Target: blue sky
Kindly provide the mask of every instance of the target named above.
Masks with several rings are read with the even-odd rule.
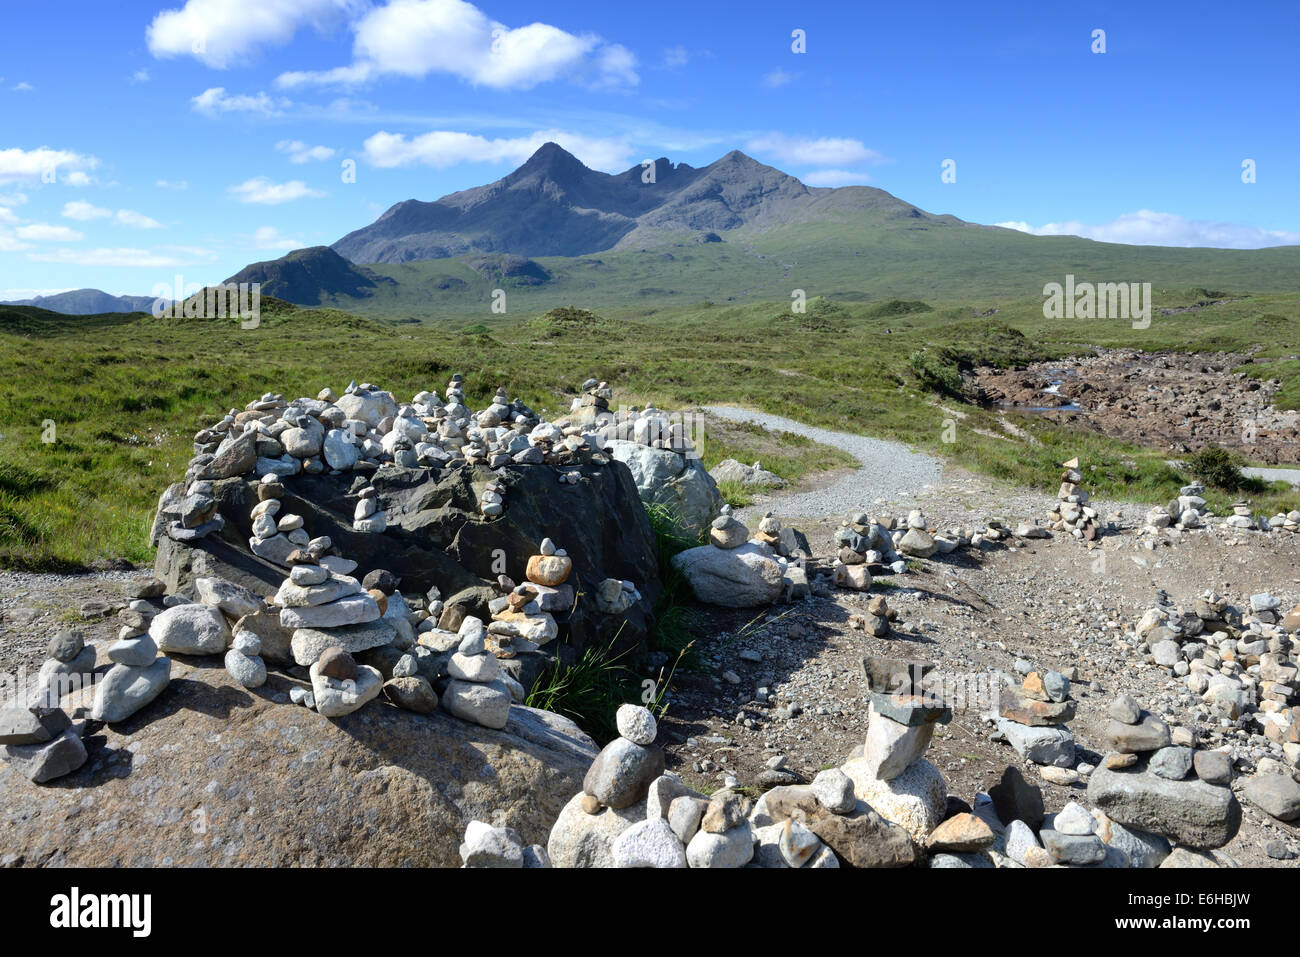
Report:
[[[701,166],[737,147],[814,185],[875,185],[930,211],[1045,232],[1068,232],[1111,241],[1249,247],[1300,242],[1300,131],[1294,70],[1300,3],[1047,2],[883,4],[515,2],[446,0],[5,0],[0,40],[0,299],[80,287],[149,295],[160,284],[212,282],[298,246],[331,243],[405,198],[430,199],[501,177],[552,138],[594,167],[615,172],[659,155]],[[940,180],[946,159],[955,161],[956,182]],[[1255,161],[1256,182],[1241,181],[1245,160]],[[805,31],[806,52],[792,50],[794,30]],[[1093,52],[1095,30],[1105,30],[1105,53]]]

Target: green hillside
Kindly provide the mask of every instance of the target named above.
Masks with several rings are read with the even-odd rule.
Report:
[[[620,311],[683,307],[698,302],[731,303],[790,300],[793,289],[842,301],[918,298],[931,300],[1041,297],[1043,285],[1074,274],[1079,281],[1152,282],[1158,308],[1173,290],[1196,285],[1239,292],[1276,292],[1300,288],[1300,246],[1253,250],[1192,249],[1108,244],[1072,237],[1037,237],[994,227],[901,220],[867,212],[841,215],[829,222],[745,228],[726,232],[724,242],[688,243],[575,257],[534,257],[532,261],[550,278],[539,282],[534,275],[513,277],[471,268],[481,255],[366,267],[374,273],[395,280],[362,297],[324,296],[321,302],[362,314],[417,321],[492,316],[493,289],[505,290],[507,314],[531,314],[574,302],[592,309]]]
[[[1079,453],[1089,465],[1088,483],[1096,495],[1166,501],[1185,479],[1164,465],[1164,455],[1094,435],[1075,434],[1038,419],[1026,423],[1039,445],[1006,435],[996,415],[968,405],[954,444],[943,443],[944,423],[959,400],[935,395],[927,383],[944,381],[962,363],[1014,363],[1069,354],[1085,344],[1161,349],[1230,349],[1263,344],[1253,371],[1284,380],[1283,401],[1300,407],[1300,295],[1258,295],[1196,312],[1154,317],[1150,329],[1134,330],[1127,321],[1046,321],[1039,296],[930,299],[810,300],[807,313],[790,313],[787,301],[633,306],[596,314],[572,310],[548,316],[522,310],[421,326],[264,300],[261,326],[245,331],[237,320],[157,319],[148,314],[69,317],[25,307],[0,307],[0,567],[78,568],[102,556],[150,561],[146,529],[159,492],[183,474],[194,431],[267,391],[313,396],[325,385],[340,391],[350,379],[373,381],[406,398],[423,388],[441,390],[452,372],[465,374],[469,401],[481,407],[501,384],[537,410],[560,415],[587,376],[609,380],[619,402],[680,407],[722,402],[755,407],[822,426],[902,440],[986,473],[1045,488],[1056,478],[1055,463]],[[1300,505],[1293,490],[1252,496],[1258,509]],[[1166,292],[1168,306],[1193,303],[1206,295],[1202,287]],[[735,446],[712,449],[706,435],[704,460],[746,451]],[[57,442],[42,442],[46,420],[55,422]]]

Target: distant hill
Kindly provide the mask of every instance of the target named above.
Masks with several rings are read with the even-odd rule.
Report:
[[[21,306],[31,306],[66,315],[92,315],[110,313],[150,312],[157,298],[150,296],[114,296],[100,290],[87,288],[69,291],[48,296],[37,297],[33,299],[4,302],[0,305]]]
[[[378,276],[369,270],[357,267],[325,245],[296,250],[277,260],[253,263],[228,279],[227,283],[261,283],[261,295],[274,297],[300,305],[319,305],[330,297],[363,298],[373,294],[381,284],[392,284],[393,280]]]
[[[591,170],[557,144],[546,143],[518,169],[492,184],[454,193],[432,202],[409,200],[391,207],[375,223],[346,235],[331,248],[356,263],[397,263],[450,257],[476,252],[516,254],[522,256],[581,256],[613,249],[632,249],[691,239],[701,242],[717,242],[725,232],[746,226],[766,227],[819,220],[834,212],[872,210],[907,219],[960,224],[954,217],[933,217],[881,190],[867,187],[813,188],[736,150],[700,170],[662,157],[654,162],[654,183],[643,182],[643,167],[639,165],[617,175]]]

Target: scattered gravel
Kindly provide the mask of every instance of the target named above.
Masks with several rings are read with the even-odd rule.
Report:
[[[814,441],[843,450],[859,460],[862,467],[826,487],[807,492],[775,496],[765,499],[762,508],[779,514],[841,516],[849,511],[863,509],[873,503],[887,504],[913,498],[939,482],[943,466],[940,460],[912,450],[902,443],[816,428],[784,417],[727,406],[706,406],[705,410],[713,415],[733,421],[749,421],[770,428],[804,436]]]

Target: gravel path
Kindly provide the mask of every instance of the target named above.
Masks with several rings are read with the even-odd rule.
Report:
[[[794,433],[847,452],[859,460],[861,468],[824,488],[788,495],[777,494],[764,500],[763,509],[790,516],[824,516],[839,515],[874,504],[890,504],[913,499],[939,482],[943,466],[941,460],[911,450],[901,443],[822,429],[780,416],[726,406],[705,406],[707,412],[718,417],[738,422],[749,421],[773,429]]]

